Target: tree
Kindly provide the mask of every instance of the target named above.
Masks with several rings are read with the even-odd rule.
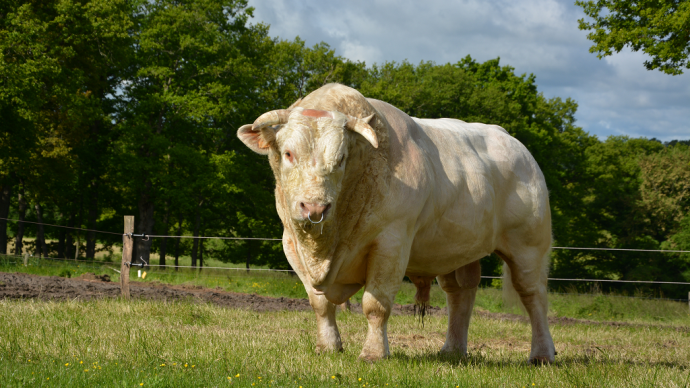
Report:
[[[152,234],[157,213],[167,212],[165,204],[179,209],[197,234],[205,211],[211,206],[209,200],[214,194],[211,182],[215,174],[211,157],[226,150],[234,141],[236,131],[239,126],[255,119],[261,106],[259,95],[264,88],[262,70],[266,51],[272,47],[266,27],[260,24],[251,26],[246,23],[252,11],[244,0],[196,0],[184,1],[159,0],[141,3],[137,12],[137,23],[134,33],[136,56],[121,108],[118,143],[121,165],[126,172],[121,175],[131,189],[125,196],[138,207],[137,233]],[[137,241],[137,255],[148,262],[151,241]]]
[[[579,0],[574,3],[583,8],[586,15],[592,18],[594,22],[588,22],[583,19],[579,19],[579,29],[584,30],[594,30],[586,37],[595,43],[589,51],[596,54],[600,59],[620,51],[627,45],[634,51],[641,50],[652,58],[643,63],[648,70],[657,69],[671,75],[683,74],[683,69],[690,69],[690,0],[646,0],[642,1],[622,0],[608,0],[586,1]]]
[[[29,208],[41,209],[46,221],[53,222],[53,209],[72,221],[79,204],[86,202],[88,210],[88,227],[94,228],[99,215],[98,198],[103,189],[99,183],[105,173],[112,126],[113,96],[120,81],[119,74],[126,67],[130,37],[127,30],[131,27],[131,2],[124,0],[90,0],[1,2],[0,7],[0,84],[0,120],[4,124],[0,130],[0,185],[4,194],[6,186],[21,185],[22,201],[28,199],[35,204]],[[95,235],[87,237],[87,256],[94,257],[96,245]],[[58,254],[63,255],[65,234],[61,232]],[[3,200],[0,213],[9,205]],[[0,230],[0,245],[5,230]]]
[[[640,192],[640,198],[637,205],[640,213],[644,218],[641,223],[647,228],[647,233],[653,236],[657,241],[664,241],[670,234],[674,234],[678,229],[680,222],[690,211],[690,147],[679,143],[673,146],[667,146],[658,152],[643,157],[639,160],[641,184],[639,188]]]

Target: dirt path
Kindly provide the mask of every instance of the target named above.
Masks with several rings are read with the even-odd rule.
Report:
[[[77,278],[65,278],[53,276],[43,276],[20,273],[6,273],[0,272],[0,299],[80,300],[88,300],[104,298],[117,298],[120,294],[120,287],[119,283],[104,281],[91,274]],[[308,299],[276,298],[247,294],[233,293],[218,289],[209,289],[198,286],[180,286],[157,283],[130,282],[130,293],[132,298],[165,301],[188,300],[196,302],[207,302],[226,307],[250,309],[256,311],[311,310]]]
[[[85,274],[78,278],[49,277],[22,273],[8,273],[0,272],[0,299],[76,300],[88,300],[104,298],[117,298],[120,294],[119,283],[110,282],[107,276],[99,277],[92,274]],[[209,303],[224,307],[247,309],[260,312],[277,311],[311,311],[308,299],[298,299],[282,297],[272,297],[228,292],[221,289],[210,289],[199,286],[186,286],[147,282],[130,282],[130,293],[132,298],[165,301],[187,300],[192,302]],[[660,327],[687,332],[690,328],[684,327],[619,322],[595,321],[561,317],[553,317],[548,320],[552,324],[575,324],[602,325],[618,327]],[[525,316],[503,313],[495,313],[483,311],[475,311],[476,315],[492,319],[529,322]],[[413,305],[395,305],[392,315],[413,315],[415,311]],[[446,315],[446,308],[427,307],[427,315]],[[352,312],[362,313],[361,305],[352,303]]]

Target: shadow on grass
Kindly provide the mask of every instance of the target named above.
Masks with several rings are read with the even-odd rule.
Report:
[[[499,360],[491,359],[481,354],[471,353],[467,356],[463,356],[458,354],[448,354],[434,353],[411,356],[399,351],[396,351],[388,357],[392,360],[397,360],[409,363],[440,363],[455,366],[502,367],[557,367],[590,366],[601,365],[606,366],[619,365],[653,367],[673,368],[682,371],[690,369],[688,365],[681,362],[655,361],[649,361],[643,362],[625,359],[617,356],[604,353],[597,355],[581,354],[569,356],[556,356],[555,364],[533,365],[527,361],[527,354],[522,361],[511,359]]]

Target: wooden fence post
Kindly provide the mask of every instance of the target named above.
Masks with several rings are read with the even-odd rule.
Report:
[[[124,299],[128,300],[130,299],[129,280],[129,270],[132,259],[133,245],[133,238],[127,234],[133,233],[134,229],[134,216],[124,216],[124,229],[122,258],[120,275],[121,295]]]

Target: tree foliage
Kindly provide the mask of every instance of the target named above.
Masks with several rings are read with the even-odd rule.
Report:
[[[586,15],[594,20],[588,23],[585,19],[579,19],[579,29],[592,31],[586,36],[594,43],[589,52],[596,53],[600,59],[620,51],[627,45],[634,51],[641,50],[650,56],[651,60],[645,61],[644,65],[649,70],[659,69],[665,73],[675,75],[683,74],[683,69],[690,69],[690,0],[648,0],[642,1],[620,0],[607,0],[585,1],[579,0],[574,3],[583,8]]]

